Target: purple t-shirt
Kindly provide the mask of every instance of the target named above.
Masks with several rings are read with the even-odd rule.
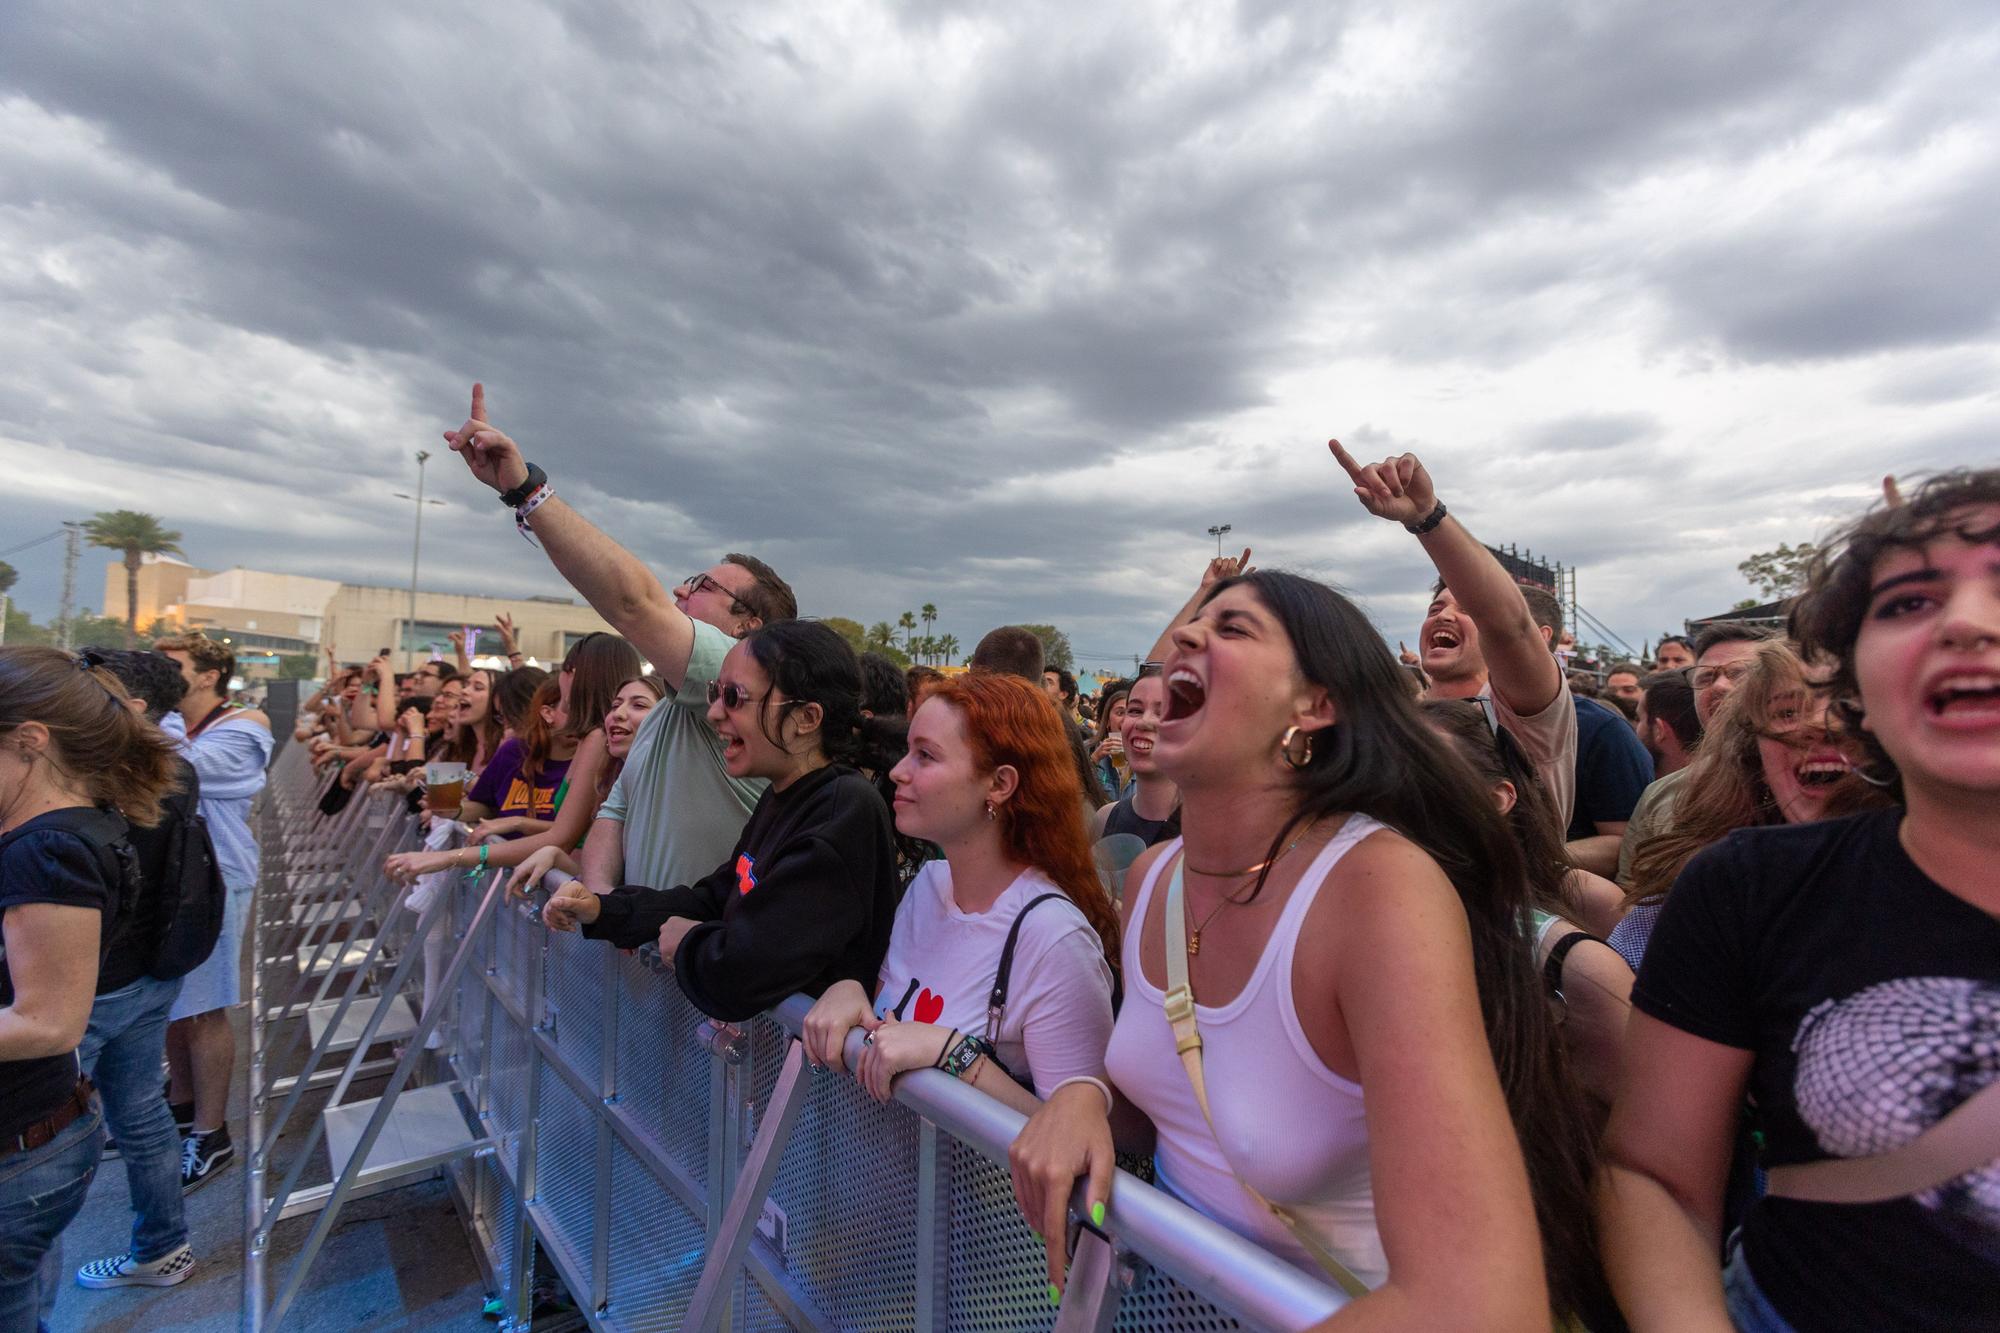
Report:
[[[467,799],[495,811],[497,817],[520,816],[550,820],[555,814],[555,795],[566,777],[571,761],[548,759],[531,780],[521,774],[526,751],[518,739],[510,737],[501,743],[467,795]]]

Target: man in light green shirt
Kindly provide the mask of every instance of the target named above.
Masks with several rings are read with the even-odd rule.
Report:
[[[706,719],[707,691],[734,641],[765,623],[797,617],[796,599],[788,585],[764,562],[737,552],[668,590],[640,561],[557,497],[539,468],[526,463],[517,444],[486,422],[483,387],[474,385],[471,417],[447,437],[478,480],[499,492],[570,584],[648,661],[668,692],[642,724],[618,781],[595,817],[581,857],[584,881],[600,894],[626,883],[664,889],[690,883],[725,862],[766,783],[732,779],[724,768],[721,743]]]

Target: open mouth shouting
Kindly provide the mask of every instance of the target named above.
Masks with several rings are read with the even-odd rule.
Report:
[[[1937,674],[1929,682],[1923,696],[1924,711],[1931,719],[1953,727],[1981,728],[2000,725],[2000,672],[1969,668],[1955,668]]]
[[[1186,666],[1176,666],[1166,678],[1167,696],[1164,723],[1171,723],[1184,720],[1198,713],[1206,702],[1206,685],[1199,674]]]
[[[1428,658],[1435,654],[1444,654],[1454,652],[1463,646],[1463,638],[1455,626],[1447,622],[1431,627],[1424,636],[1422,644],[1424,658]]]
[[[1816,747],[1804,755],[1794,767],[1793,772],[1801,788],[1809,792],[1830,787],[1853,770],[1851,764],[1836,751],[1826,747]]]

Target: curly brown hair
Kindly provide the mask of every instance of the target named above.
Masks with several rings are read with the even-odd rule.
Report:
[[[1974,531],[1954,521],[1972,507],[2000,504],[2000,469],[1956,469],[1927,479],[1901,504],[1880,503],[1836,533],[1821,546],[1810,570],[1807,590],[1796,600],[1789,615],[1789,634],[1808,655],[1824,656],[1835,665],[1830,687],[1832,712],[1865,750],[1869,765],[1885,775],[1895,775],[1894,763],[1873,735],[1860,726],[1865,712],[1853,666],[1854,648],[1869,606],[1874,566],[1883,555],[1895,550],[1918,549],[1950,531],[1975,544],[2000,541],[2000,527]],[[1900,795],[1899,781],[1892,779],[1888,789]]]

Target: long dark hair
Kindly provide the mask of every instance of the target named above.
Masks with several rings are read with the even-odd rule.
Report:
[[[560,669],[573,671],[565,723],[554,734],[560,738],[580,742],[601,725],[623,683],[642,672],[644,663],[636,649],[627,640],[609,633],[593,632],[577,642],[564,658]]]
[[[864,772],[887,807],[892,805],[894,792],[887,773],[903,755],[908,723],[900,718],[862,716],[862,666],[852,647],[835,631],[819,621],[782,620],[756,628],[741,640],[754,660],[788,701],[818,704],[822,711],[820,742],[829,759]],[[898,832],[894,834],[900,882],[905,886],[928,854],[927,846]],[[761,723],[767,738],[778,744],[779,738],[771,733],[768,715]]]
[[[850,645],[835,631],[818,621],[782,620],[759,627],[741,639],[752,658],[789,702],[818,704],[822,711],[821,742],[829,759],[858,768],[886,770],[900,757],[900,749],[892,749],[893,730],[861,715],[862,680],[859,659]],[[763,724],[766,738],[777,744],[780,738],[770,732],[768,714]]]
[[[1217,582],[1205,602],[1235,586],[1247,586],[1284,627],[1303,676],[1329,693],[1338,723],[1315,734],[1309,760],[1295,776],[1296,806],[1267,853],[1274,860],[1299,830],[1328,815],[1359,811],[1395,830],[1428,853],[1452,883],[1468,919],[1478,993],[1489,1043],[1530,1177],[1552,1304],[1559,1315],[1602,1308],[1607,1298],[1597,1254],[1591,1184],[1597,1162],[1594,1135],[1583,1094],[1569,1072],[1533,958],[1528,922],[1532,895],[1523,852],[1493,805],[1489,788],[1421,716],[1397,661],[1365,616],[1341,594],[1315,581],[1278,571],[1260,571]]]
[[[1569,872],[1575,868],[1563,838],[1564,828],[1537,772],[1510,735],[1492,728],[1479,702],[1471,700],[1428,700],[1419,705],[1423,716],[1445,735],[1457,753],[1490,788],[1506,781],[1516,792],[1512,809],[1503,817],[1523,853],[1532,904],[1540,910],[1575,920],[1581,908],[1567,888]]]

